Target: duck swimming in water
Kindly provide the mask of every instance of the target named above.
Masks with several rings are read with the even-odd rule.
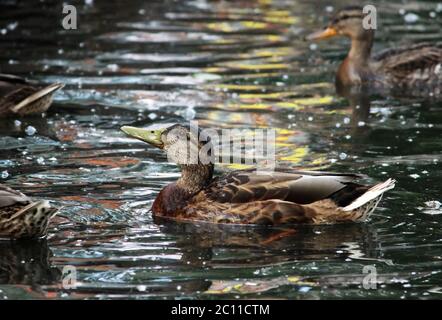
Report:
[[[0,238],[16,239],[27,238],[40,238],[46,236],[49,222],[52,217],[57,213],[58,209],[51,206],[47,200],[34,201],[20,192],[0,184]]]
[[[64,85],[60,83],[55,83],[47,86],[33,82],[27,80],[13,75],[5,74],[0,74],[0,117],[37,115],[47,111],[52,103],[52,97],[55,91],[63,87]]]
[[[336,76],[336,85],[340,87],[358,85],[368,83],[388,88],[417,89],[433,92],[442,89],[442,43],[431,44],[426,42],[409,46],[403,46],[385,50],[375,55],[371,56],[375,30],[363,27],[363,20],[366,16],[361,7],[348,7],[338,12],[325,29],[311,34],[306,37],[307,40],[320,40],[338,36],[348,37],[351,41],[351,48],[343,62],[339,66]]]
[[[165,151],[169,160],[177,163],[181,170],[181,176],[177,181],[166,186],[158,195],[153,203],[152,210],[154,216],[182,220],[204,221],[214,223],[277,225],[300,223],[316,224],[366,220],[378,204],[384,192],[393,188],[396,181],[389,179],[379,184],[366,186],[354,182],[361,176],[353,174],[299,171],[277,171],[259,174],[254,170],[238,170],[219,177],[213,177],[214,164],[203,157],[195,163],[190,163],[188,159],[188,150],[194,148],[200,154],[207,145],[201,142],[189,128],[177,124],[166,128],[153,130],[124,126],[120,129],[128,135]]]

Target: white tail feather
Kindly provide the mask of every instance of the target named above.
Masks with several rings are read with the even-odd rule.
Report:
[[[395,187],[395,180],[390,178],[391,179],[386,180],[386,181],[376,185],[371,188],[365,193],[356,199],[351,203],[342,209],[342,210],[347,211],[351,211],[356,209],[362,206],[368,202],[379,197],[380,196],[385,192]]]

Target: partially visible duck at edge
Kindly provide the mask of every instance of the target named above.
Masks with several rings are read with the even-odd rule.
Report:
[[[56,214],[59,209],[51,206],[48,200],[41,200],[35,201],[20,192],[0,184],[0,239],[32,239],[46,237],[50,219]]]
[[[60,83],[54,83],[49,85],[45,85],[16,76],[7,74],[0,74],[0,118],[18,116],[26,116],[37,115],[47,111],[51,105],[54,92],[63,87],[64,85]]]
[[[222,176],[213,177],[214,167],[213,161],[206,157],[204,151],[213,150],[208,143],[199,142],[199,137],[195,137],[195,131],[181,125],[175,125],[155,130],[124,126],[120,129],[126,134],[165,151],[169,161],[177,163],[181,170],[181,177],[175,182],[168,185],[160,191],[152,206],[153,216],[183,221],[203,221],[213,223],[273,225],[295,224],[299,223],[316,224],[365,221],[377,206],[383,194],[394,187],[396,181],[389,179],[376,185],[362,185],[355,182],[360,176],[355,174],[299,171],[284,171],[278,170],[264,173],[253,170],[237,170]],[[195,163],[189,163],[188,150],[194,150],[199,156]]]
[[[311,34],[306,37],[307,40],[320,40],[338,36],[348,37],[351,41],[351,47],[347,56],[339,67],[336,76],[336,83],[337,87],[360,85],[367,83],[384,87],[406,89],[411,88],[415,89],[420,88],[427,92],[438,92],[442,90],[442,43],[421,43],[408,46],[397,47],[393,49],[387,49],[375,55],[371,55],[374,38],[374,29],[363,28],[363,20],[365,16],[361,7],[347,7],[336,14],[325,29]]]

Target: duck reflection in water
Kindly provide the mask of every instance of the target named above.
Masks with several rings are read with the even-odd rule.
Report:
[[[377,227],[371,224],[350,224],[314,226],[306,225],[295,228],[272,228],[249,226],[227,225],[204,223],[177,223],[159,218],[153,218],[163,233],[174,235],[176,239],[176,244],[182,251],[181,261],[185,265],[207,269],[245,268],[247,270],[278,266],[289,263],[302,264],[326,259],[331,262],[349,259],[360,261],[364,263],[376,263],[391,264],[391,261],[383,258],[383,252],[377,236]],[[255,288],[242,287],[243,293],[263,292],[281,285],[301,285],[308,276],[293,268],[293,274],[286,274],[282,277],[270,276],[262,279]],[[212,279],[187,281],[180,291],[187,292],[221,293],[212,291],[219,287],[224,289],[231,282]],[[247,283],[247,279],[243,279],[237,283]]]
[[[381,252],[378,247],[376,232],[376,227],[369,224],[348,224],[315,226],[307,225],[290,228],[285,228],[214,224],[208,223],[177,223],[157,217],[153,220],[160,226],[160,230],[167,234],[172,234],[177,237],[176,243],[183,251],[182,260],[193,265],[203,265],[207,267],[234,265],[243,264],[248,266],[279,263],[285,261],[322,259],[326,256],[332,259],[336,254],[337,249],[343,251],[339,258],[357,257],[363,259],[382,259]],[[213,253],[218,250],[244,250],[249,253],[225,260],[218,260]]]

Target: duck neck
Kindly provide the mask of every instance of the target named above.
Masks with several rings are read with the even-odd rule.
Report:
[[[373,45],[373,34],[369,33],[371,34],[366,34],[366,36],[362,38],[353,38],[351,41],[351,48],[347,56],[347,60],[352,64],[356,66],[361,66],[363,67],[368,66],[371,54],[371,50]]]
[[[193,195],[197,193],[202,189],[209,184],[212,179],[214,167],[212,163],[207,164],[203,164],[199,163],[200,164],[180,165],[181,171],[181,176],[176,183],[177,188],[178,187],[190,195]]]

